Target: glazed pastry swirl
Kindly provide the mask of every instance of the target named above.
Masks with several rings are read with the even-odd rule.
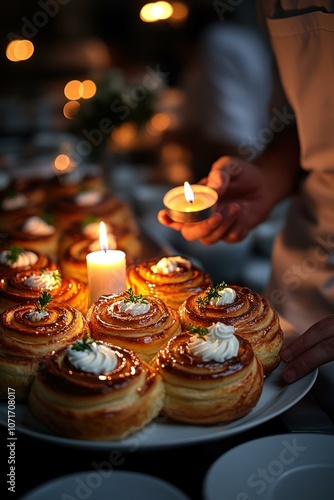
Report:
[[[248,340],[263,365],[264,373],[268,374],[278,366],[280,360],[279,355],[282,346],[283,336],[278,315],[270,305],[269,301],[247,287],[234,285],[228,287],[236,292],[236,296],[232,303],[220,303],[217,305],[212,301],[208,303],[201,303],[198,299],[206,300],[206,292],[202,292],[195,294],[187,299],[179,308],[179,313],[183,329],[189,328],[189,325],[208,327],[213,323],[221,322],[227,325],[233,325],[235,328],[235,333],[243,337]]]
[[[133,288],[136,294],[141,293],[147,295],[151,294],[159,297],[171,308],[176,309],[191,295],[205,289],[212,284],[209,275],[189,261],[178,256],[173,256],[164,259],[170,260],[177,259],[177,266],[159,266],[160,258],[153,258],[128,267],[127,278],[128,286]],[[166,272],[169,267],[170,271]]]
[[[93,190],[88,193],[81,192],[74,195],[70,195],[57,198],[53,211],[55,218],[55,222],[56,226],[63,230],[69,227],[73,222],[87,220],[87,218],[93,216],[108,223],[128,227],[132,227],[133,223],[133,215],[129,206],[124,202],[108,192],[101,192]]]
[[[0,314],[0,361],[1,375],[0,392],[2,396],[6,396],[8,386],[16,388],[16,399],[21,400],[27,399],[30,386],[35,375],[40,359],[49,352],[58,350],[89,334],[89,329],[85,318],[79,311],[65,304],[53,300],[41,314],[36,315],[36,303],[27,303],[10,308]]]
[[[28,301],[35,301],[41,294],[43,290],[47,290],[51,294],[52,299],[66,304],[77,309],[84,314],[86,314],[88,305],[88,292],[87,285],[75,279],[65,275],[60,275],[61,279],[53,281],[42,277],[58,271],[34,269],[13,273],[0,281],[0,312],[6,309]],[[35,285],[38,280],[40,280],[40,286],[30,286],[26,284],[31,282]],[[49,283],[53,283],[51,287]]]
[[[46,255],[36,250],[25,249],[18,255],[17,259],[13,262],[9,259],[10,251],[11,250],[7,249],[0,252],[0,277],[3,278],[20,271],[31,269],[45,269],[56,270],[56,263],[53,259]]]
[[[70,349],[65,349],[57,353],[45,357],[41,363],[30,393],[29,405],[33,414],[49,428],[54,432],[60,435],[77,439],[100,440],[118,440],[141,428],[157,416],[162,407],[164,399],[164,386],[161,378],[152,367],[141,361],[135,353],[119,347],[107,344],[102,344],[112,350],[115,355],[116,365],[113,370],[102,375],[98,375],[77,369],[71,362],[69,356]]]
[[[192,355],[189,345],[193,337],[188,331],[183,333],[171,339],[157,354],[152,363],[164,380],[166,393],[164,412],[173,419],[193,424],[212,424],[228,422],[239,418],[247,413],[257,404],[263,389],[263,372],[262,367],[247,341],[241,337],[235,336],[239,342],[238,354],[220,363],[214,360],[205,361],[201,356]]]
[[[181,332],[181,325],[176,311],[170,309],[162,300],[157,297],[149,296],[144,296],[147,302],[146,306],[150,306],[144,308],[138,307],[145,304],[135,304],[138,308],[135,312],[123,301],[129,297],[126,292],[122,293],[103,296],[88,309],[87,318],[91,333],[92,338],[124,347],[132,350],[138,354],[144,361],[149,362],[160,348],[164,344],[173,336]]]

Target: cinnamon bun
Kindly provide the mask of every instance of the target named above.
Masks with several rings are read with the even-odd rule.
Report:
[[[78,339],[84,338],[89,332],[88,325],[82,313],[66,304],[55,301],[52,301],[46,305],[36,302],[26,303],[9,308],[0,314],[0,397],[7,397],[8,386],[14,388],[17,401],[27,401],[32,382],[36,374],[39,362],[43,356],[52,351],[56,351],[70,345]]]
[[[25,302],[35,301],[41,294],[44,290],[50,292],[52,299],[65,303],[77,309],[85,315],[88,307],[88,289],[87,285],[75,279],[59,273],[59,270],[39,269],[29,269],[24,271],[20,271],[11,274],[0,281],[0,312]]]
[[[170,256],[166,257],[154,257],[136,264],[128,266],[127,275],[127,285],[132,288],[136,294],[153,295],[160,297],[168,306],[176,310],[183,302],[188,297],[193,294],[206,289],[212,284],[210,276],[204,271],[195,265],[188,259],[181,256]]]
[[[49,256],[42,253],[36,250],[31,250],[27,248],[12,246],[7,246],[2,250],[0,252],[0,279],[5,278],[10,275],[15,273],[32,269],[44,269],[55,270],[57,267],[56,261]]]
[[[152,363],[157,372],[162,376],[165,386],[166,396],[163,411],[171,419],[191,424],[207,425],[228,423],[244,416],[256,406],[262,393],[264,382],[262,365],[255,355],[248,341],[234,334],[234,326],[228,326],[218,322],[207,328],[194,328],[172,338],[157,354]]]
[[[55,226],[45,220],[48,215],[35,215],[26,218],[19,224],[7,230],[7,241],[12,245],[38,251],[42,254],[46,255],[55,260],[58,258],[58,239],[59,235]]]
[[[134,295],[131,288],[123,293],[101,296],[98,301],[92,304],[87,313],[87,318],[92,338],[104,341],[135,351],[143,361],[149,362],[160,348],[173,336],[181,332],[181,326],[177,312],[169,308],[160,298],[152,296]]]
[[[73,222],[86,220],[89,217],[95,217],[107,223],[113,224],[125,227],[133,226],[134,222],[134,217],[129,205],[108,192],[102,192],[99,190],[84,190],[71,196],[63,196],[54,201],[49,210],[54,214],[56,227],[61,231],[69,227]]]
[[[195,294],[188,298],[179,308],[179,313],[183,329],[187,329],[191,325],[207,327],[218,321],[235,327],[236,334],[248,340],[263,366],[264,374],[267,375],[277,367],[280,361],[280,352],[283,341],[283,335],[278,314],[271,306],[268,300],[245,286],[232,285],[228,286],[223,282],[213,287],[209,287],[206,291]]]
[[[152,367],[140,360],[134,352],[107,343],[86,341],[77,342],[68,348],[46,356],[40,364],[30,392],[29,403],[32,414],[54,433],[69,438],[89,440],[120,440],[142,428],[158,416],[164,401],[164,385],[161,378]]]

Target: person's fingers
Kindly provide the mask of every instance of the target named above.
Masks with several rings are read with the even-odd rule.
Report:
[[[236,158],[228,156],[224,156],[217,159],[213,164],[209,173],[207,177],[207,185],[212,188],[217,190],[218,194],[220,195],[224,194],[232,178],[238,176],[242,171],[242,162]]]
[[[199,223],[193,224],[185,224],[182,229],[181,232],[184,238],[189,241],[198,240],[204,244],[209,245],[215,243],[220,240],[225,238],[228,234],[229,230],[236,220],[240,211],[240,206],[236,203],[232,203],[223,207],[220,212],[216,212],[208,219]]]
[[[334,315],[330,315],[314,324],[303,334],[283,348],[281,352],[281,357],[283,361],[287,362],[291,361],[302,354],[318,344],[318,343],[327,339],[334,338]]]
[[[318,322],[313,325],[302,335],[283,348],[281,352],[281,359],[288,363],[283,372],[284,379],[288,382],[294,382],[320,366],[330,361],[334,360],[334,315],[331,315]]]
[[[158,221],[163,225],[167,226],[173,229],[180,231],[183,225],[182,223],[179,223],[172,220],[168,215],[165,209],[162,209],[158,212],[157,217]]]
[[[218,235],[219,233],[223,218],[221,212],[216,212],[207,219],[199,222],[193,223],[187,223],[182,225],[181,232],[182,236],[188,241],[192,241],[201,240],[201,238],[206,237],[218,231]]]
[[[200,240],[203,244],[208,245],[212,244],[220,240],[227,242],[232,243],[240,241],[246,237],[248,233],[248,230],[243,223],[239,216],[240,212],[240,205],[236,203],[232,203],[225,206],[222,211],[222,220],[220,225],[209,233],[201,237]]]
[[[334,337],[324,340],[296,358],[283,369],[282,376],[286,382],[291,383],[296,381],[315,370],[315,369],[328,362],[334,359]]]

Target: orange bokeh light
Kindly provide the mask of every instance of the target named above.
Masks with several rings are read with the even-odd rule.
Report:
[[[13,40],[7,45],[6,52],[6,56],[10,61],[14,62],[18,62],[26,60],[30,58],[34,52],[34,46],[32,42],[28,40]]]

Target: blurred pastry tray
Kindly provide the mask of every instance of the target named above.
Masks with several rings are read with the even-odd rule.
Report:
[[[142,259],[146,259],[155,257],[177,255],[178,251],[164,238],[160,231],[154,230],[157,226],[155,224],[151,224],[146,220],[138,220],[137,223],[139,227],[140,233],[140,239],[143,245],[142,255]]]

